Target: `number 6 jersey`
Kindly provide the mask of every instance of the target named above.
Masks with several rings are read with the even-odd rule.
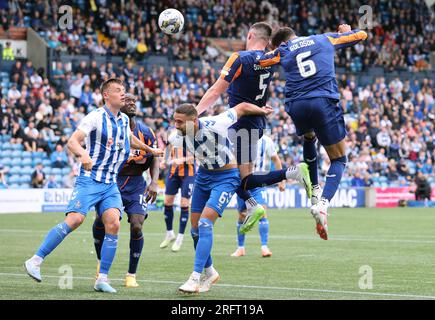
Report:
[[[339,100],[339,93],[336,79],[334,61],[335,50],[351,46],[367,38],[366,32],[358,30],[353,30],[342,34],[336,33],[329,33],[304,37],[297,37],[281,44],[278,48],[273,51],[267,53],[261,57],[259,63],[262,67],[266,67],[281,64],[285,72],[286,84],[285,90],[286,98],[285,102],[304,99],[325,97]]]

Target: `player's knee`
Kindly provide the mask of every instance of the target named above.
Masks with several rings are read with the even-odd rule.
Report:
[[[142,224],[138,222],[131,224],[130,229],[132,235],[139,235],[142,231]]]
[[[185,198],[181,198],[180,205],[180,206],[185,208],[187,207],[188,209],[189,205],[189,199]]]
[[[198,239],[199,237],[199,232],[198,228],[193,228],[192,226],[191,231],[191,236],[193,240]]]
[[[69,213],[65,220],[65,221],[69,227],[73,230],[79,227],[83,222],[85,218],[85,216],[79,213],[78,213],[72,212],[74,213]]]
[[[316,140],[316,136],[314,132],[312,132],[304,134],[304,141],[311,142],[315,141]]]
[[[112,221],[106,221],[105,225],[105,229],[106,233],[113,234],[118,234],[120,226],[119,219],[118,221],[114,220],[110,220]]]

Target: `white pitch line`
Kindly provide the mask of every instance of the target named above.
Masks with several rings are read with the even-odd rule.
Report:
[[[335,237],[331,236],[328,241],[346,241],[369,242],[381,242],[404,243],[431,244],[435,244],[435,240],[426,240],[404,239],[396,239],[374,238],[357,238],[345,237],[341,236]],[[284,240],[304,240],[319,241],[319,238],[316,236],[311,237],[282,235],[273,234],[269,235],[269,239]],[[0,235],[2,232],[9,233],[15,233],[41,234],[46,234],[49,230],[44,231],[40,230],[14,229],[0,229]],[[159,237],[163,237],[165,233],[147,233],[145,229],[144,236]],[[214,237],[223,238],[232,238],[235,236],[231,235],[215,234]],[[89,231],[74,231],[73,234],[83,234],[90,235],[93,233]],[[120,232],[119,235],[129,235],[129,232]],[[257,236],[256,234],[248,234],[247,237],[252,237]]]
[[[435,296],[431,296],[408,294],[389,293],[371,292],[350,291],[319,289],[302,288],[282,287],[264,286],[246,285],[224,284],[216,284],[213,286],[220,287],[227,287],[247,289],[277,290],[286,291],[313,292],[322,293],[345,294],[350,294],[371,296],[388,297],[408,298],[425,299],[434,299],[435,301]],[[162,280],[142,280],[138,279],[137,282],[152,283],[171,284],[180,285],[181,282]],[[5,273],[0,273],[0,276],[6,276],[29,277],[25,274]],[[89,277],[74,276],[73,279],[86,280],[95,280],[95,278]],[[44,278],[60,278],[61,276],[44,275]],[[125,279],[109,279],[112,281],[118,281],[123,282]],[[35,281],[30,279],[29,279],[29,281]]]

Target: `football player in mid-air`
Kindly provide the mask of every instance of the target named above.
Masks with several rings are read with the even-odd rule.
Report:
[[[258,142],[258,149],[255,164],[255,172],[265,174],[269,174],[271,167],[272,162],[277,170],[282,169],[282,164],[278,154],[277,154],[273,140],[268,136],[264,134]],[[237,197],[237,201],[239,216],[237,224],[237,233],[238,247],[235,252],[230,255],[236,257],[244,256],[246,254],[245,247],[245,235],[240,232],[240,228],[243,223],[246,212],[246,207],[244,201],[239,197]],[[259,221],[259,227],[258,225],[261,243],[261,251],[262,257],[269,257],[273,255],[268,246],[269,226],[269,221],[266,213]],[[259,204],[263,206],[266,211],[266,205],[267,205],[265,192],[267,192],[265,188],[259,187],[251,190],[251,194]],[[280,182],[278,186],[280,191],[285,191],[286,182],[285,180]]]
[[[270,108],[260,108],[252,104],[242,103],[217,116],[198,119],[198,114],[194,104],[181,104],[174,112],[175,125],[180,134],[173,137],[171,143],[175,146],[181,147],[185,146],[193,154],[200,165],[196,176],[192,198],[191,221],[191,233],[196,251],[193,271],[186,283],[179,287],[179,292],[190,293],[195,293],[208,291],[213,283],[219,280],[219,274],[213,267],[211,252],[213,241],[213,226],[218,217],[221,217],[224,211],[240,184],[240,174],[231,147],[231,143],[228,137],[228,130],[242,115],[267,115],[274,111]],[[201,276],[205,268],[205,275]]]
[[[330,202],[337,190],[347,162],[344,139],[346,132],[342,108],[338,105],[339,93],[336,79],[334,62],[335,50],[350,47],[367,38],[367,33],[361,30],[352,30],[348,24],[339,25],[338,32],[302,37],[298,37],[290,27],[279,28],[272,37],[272,45],[278,48],[262,56],[258,62],[264,68],[279,64],[283,67],[286,79],[285,96],[286,111],[292,119],[296,127],[297,135],[304,135],[304,159],[309,165],[311,179],[313,186],[313,192],[311,212],[316,222],[316,230],[322,239],[328,240],[327,210]],[[316,137],[324,147],[331,161],[331,164],[326,176],[326,182],[322,193],[318,184],[317,167]]]
[[[265,54],[272,32],[271,26],[263,21],[252,25],[247,35],[246,42],[246,51],[240,51],[232,54],[222,69],[220,78],[210,87],[202,98],[197,107],[199,115],[212,106],[220,96],[228,90],[229,104],[231,108],[243,102],[251,103],[261,107],[265,105],[269,94],[268,88],[274,71],[271,66],[263,67],[259,65],[259,58]],[[242,182],[237,194],[245,201],[247,208],[247,213],[239,232],[245,233],[251,229],[263,216],[265,212],[263,207],[256,202],[249,190],[258,187],[275,184],[283,180],[290,179],[296,180],[304,186],[310,198],[312,190],[307,163],[301,163],[297,166],[293,166],[287,169],[272,171],[265,175],[254,173],[254,163],[257,153],[258,141],[261,137],[266,126],[266,117],[262,115],[253,115],[241,117],[231,128],[230,137],[235,147],[236,157],[241,176]]]
[[[136,280],[136,272],[144,243],[142,231],[142,226],[147,216],[147,206],[148,202],[154,202],[157,196],[158,187],[157,182],[159,174],[159,161],[158,157],[154,157],[151,153],[131,148],[129,157],[127,161],[120,171],[118,177],[117,184],[121,194],[124,210],[127,214],[130,225],[130,254],[128,272],[125,279],[125,286],[128,288],[134,288],[139,286]],[[136,122],[135,118],[137,110],[136,103],[137,98],[133,95],[128,93],[125,96],[125,104],[120,110],[130,118],[130,128],[133,134],[143,143],[153,148],[157,142],[153,130],[140,122]],[[103,242],[105,235],[104,225],[102,219],[97,215],[93,225],[93,231],[94,243],[98,260],[97,271],[100,267],[101,251]],[[150,173],[151,181],[147,187],[143,174],[148,169]]]

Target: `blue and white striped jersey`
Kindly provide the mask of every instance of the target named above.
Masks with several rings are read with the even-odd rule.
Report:
[[[105,183],[115,183],[119,170],[129,157],[130,149],[130,135],[131,133],[128,116],[120,112],[116,117],[104,106],[93,111],[83,118],[78,128],[86,134],[86,150],[91,158],[93,166],[91,171],[86,171],[80,164],[80,171],[79,175],[90,177],[94,180]]]
[[[200,166],[208,170],[212,170],[220,168],[230,163],[235,162],[235,159],[232,150],[232,144],[229,139],[228,134],[228,130],[233,124],[237,122],[237,114],[235,110],[230,109],[216,116],[199,118],[199,129],[195,135],[191,134],[187,134],[185,137],[177,134],[169,137],[169,141],[174,147],[185,148],[190,151],[199,162]]]
[[[271,168],[271,158],[277,154],[274,142],[269,136],[263,135],[259,140],[257,146],[257,155],[254,172],[270,172]]]

